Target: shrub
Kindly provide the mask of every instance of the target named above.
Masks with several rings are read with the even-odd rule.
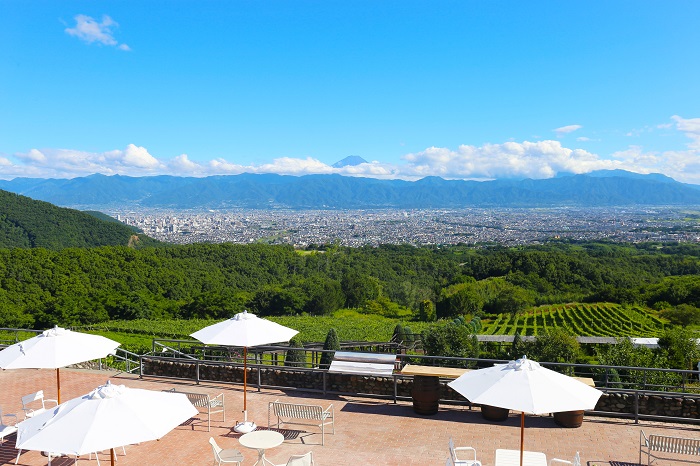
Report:
[[[340,350],[340,343],[335,328],[328,329],[329,330],[324,343],[323,350]],[[335,352],[331,351],[329,352],[324,352],[321,357],[320,362],[320,369],[328,369],[333,359]]]

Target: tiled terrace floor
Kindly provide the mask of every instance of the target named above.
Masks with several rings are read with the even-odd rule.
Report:
[[[518,449],[520,440],[519,417],[513,414],[505,423],[494,423],[483,420],[478,409],[471,411],[466,407],[442,406],[436,416],[419,416],[413,412],[411,404],[361,398],[313,395],[273,390],[256,391],[249,387],[248,400],[249,418],[263,428],[267,426],[267,403],[276,399],[311,404],[334,405],[336,416],[336,435],[326,434],[325,446],[321,446],[321,436],[317,429],[310,428],[287,440],[280,446],[268,451],[267,456],[276,463],[284,464],[290,455],[313,451],[316,464],[320,466],[371,465],[445,465],[448,437],[453,437],[458,446],[474,446],[484,466],[493,466],[495,450],[499,448]],[[211,432],[207,432],[206,425],[197,423],[178,427],[160,440],[127,447],[127,457],[119,453],[117,465],[179,466],[212,465],[213,456],[207,439],[212,435],[222,448],[238,448],[244,456],[243,466],[253,466],[258,454],[241,446],[232,427],[241,416],[243,394],[241,385],[196,384],[187,382],[150,378],[140,379],[132,375],[64,368],[61,372],[62,396],[64,400],[83,395],[109,379],[114,383],[136,388],[159,390],[177,387],[182,390],[198,391],[215,395],[224,391],[226,402],[226,422],[213,421]],[[700,438],[700,428],[696,426],[645,422],[636,425],[631,421],[587,416],[581,428],[567,429],[558,427],[551,418],[527,416],[524,449],[543,452],[550,458],[572,459],[576,451],[580,451],[582,463],[589,466],[605,466],[637,462],[640,430],[667,435]],[[0,372],[0,405],[5,413],[21,413],[20,397],[43,388],[48,398],[56,398],[55,370],[8,370]],[[13,464],[16,456],[14,434],[0,448],[0,465]],[[22,452],[19,465],[46,465],[48,460],[38,452]],[[60,459],[52,461],[55,466],[71,465],[73,460]],[[97,461],[79,460],[83,466],[96,465]],[[672,465],[673,461],[657,461],[658,466]],[[108,455],[102,455],[102,464],[108,464]]]

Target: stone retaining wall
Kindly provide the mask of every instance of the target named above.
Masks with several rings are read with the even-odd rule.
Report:
[[[327,373],[322,371],[296,370],[288,367],[276,367],[260,368],[260,381],[262,385],[316,390],[324,391],[324,373],[326,380],[325,390],[332,392],[383,395],[389,397],[394,397],[394,377],[385,377]],[[700,398],[671,395],[638,395],[638,414],[664,416],[692,419],[700,419]],[[196,362],[173,361],[143,357],[143,375],[169,377],[196,380]],[[218,381],[230,383],[243,383],[243,367],[229,365],[200,363],[199,370],[199,379],[206,381]],[[635,414],[635,398],[633,394],[612,393],[602,395],[595,409],[606,413]],[[410,397],[413,386],[413,377],[396,377],[397,397]],[[441,381],[440,400],[467,401]],[[258,385],[258,368],[248,368],[248,385]]]

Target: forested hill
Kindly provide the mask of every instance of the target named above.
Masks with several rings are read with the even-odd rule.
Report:
[[[37,248],[58,249],[70,247],[83,247],[155,244],[154,240],[121,223],[99,219],[95,216],[76,210],[58,207],[42,201],[37,201],[27,197],[0,190],[0,248]]]

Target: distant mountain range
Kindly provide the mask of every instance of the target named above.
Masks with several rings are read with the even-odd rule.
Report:
[[[391,208],[526,207],[579,206],[676,205],[700,205],[700,186],[681,183],[660,174],[641,175],[620,170],[612,170],[579,175],[565,175],[547,179],[501,180],[478,182],[427,177],[414,182],[326,175],[287,176],[271,174],[246,174],[198,178],[169,176],[138,177],[93,175],[74,179],[39,179],[19,178],[9,181],[0,181],[0,188],[58,205],[82,208],[135,207],[182,209],[270,208],[317,209]],[[358,163],[357,159],[350,157],[338,163]]]

